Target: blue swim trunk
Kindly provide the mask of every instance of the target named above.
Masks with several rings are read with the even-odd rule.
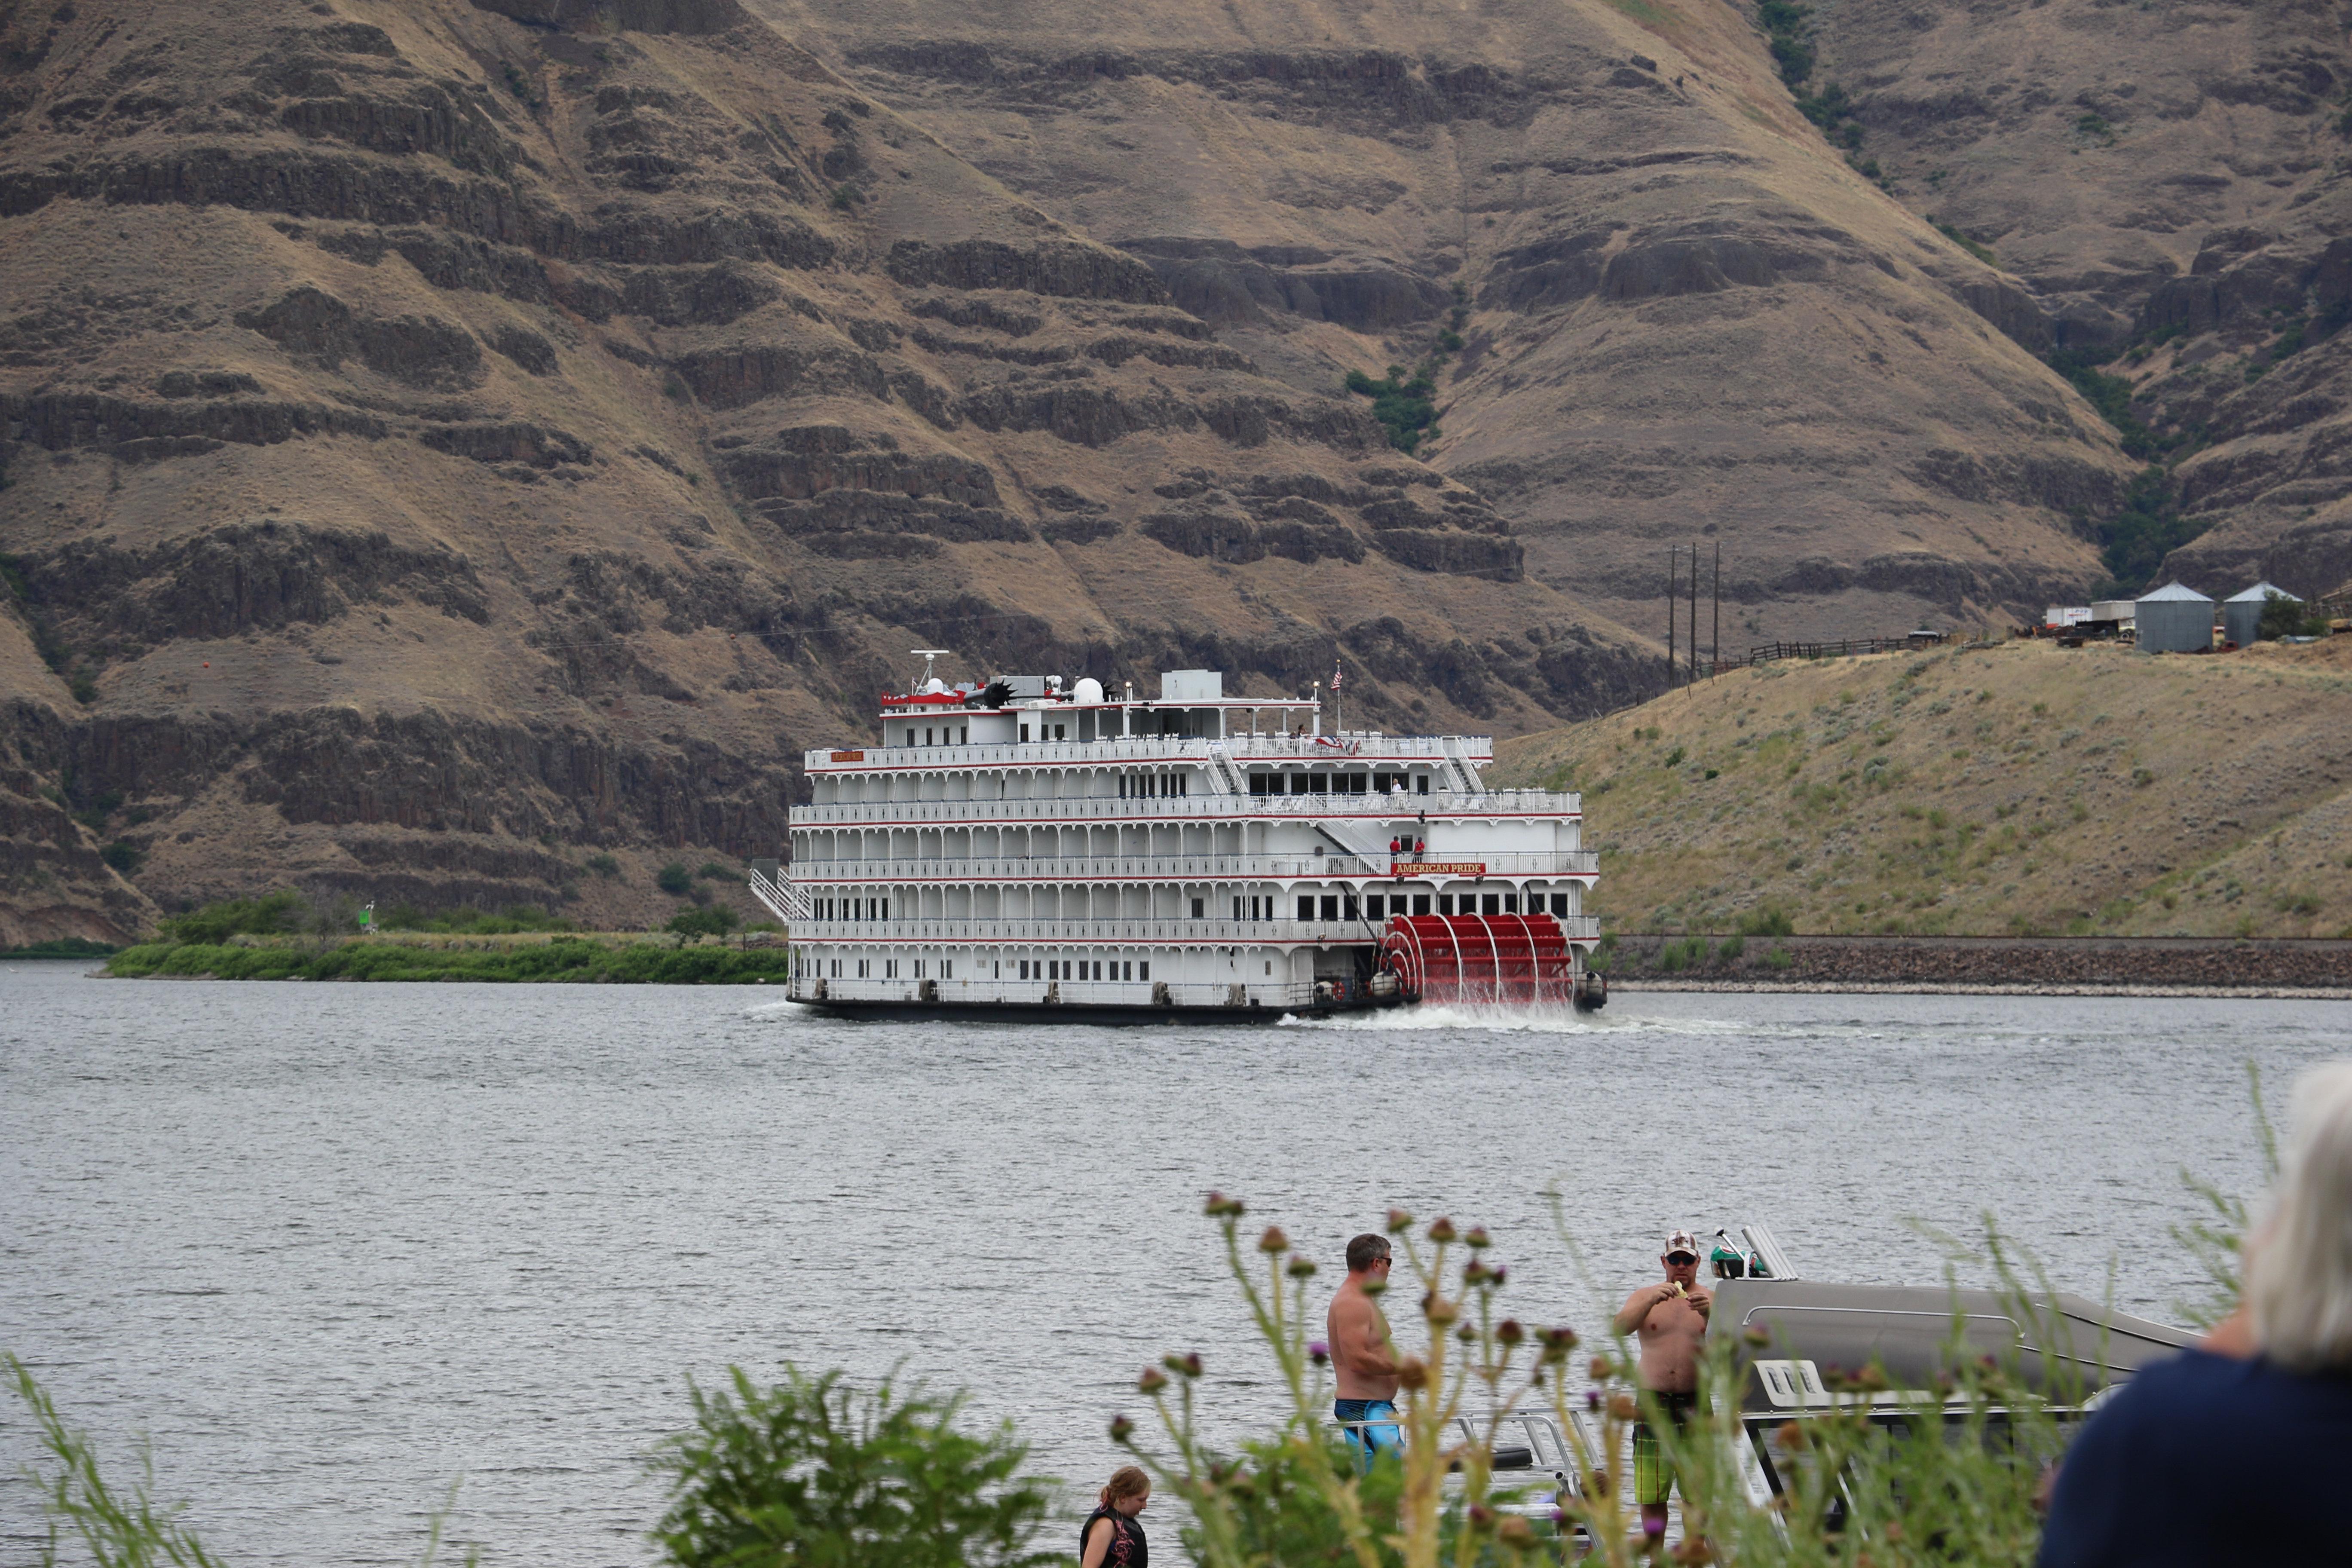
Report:
[[[1402,1428],[1391,1423],[1398,1414],[1392,1400],[1336,1399],[1333,1407],[1335,1419],[1344,1424],[1349,1447],[1356,1455],[1360,1468],[1369,1472],[1379,1452],[1402,1450]]]

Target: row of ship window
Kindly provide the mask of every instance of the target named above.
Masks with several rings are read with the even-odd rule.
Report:
[[[1119,797],[1124,798],[1181,797],[1189,795],[1189,776],[1180,772],[1136,774],[1121,773],[1119,777]]]
[[[1257,773],[1249,774],[1249,793],[1253,795],[1346,794],[1349,795],[1406,793],[1408,775],[1402,773],[1306,773],[1286,774]],[[1425,773],[1410,778],[1413,793],[1429,794],[1429,777]]]
[[[1385,771],[1381,773],[1310,773],[1282,774],[1253,773],[1249,775],[1249,793],[1253,795],[1407,793],[1408,774]],[[1119,798],[1180,797],[1189,795],[1189,776],[1182,773],[1129,774],[1120,774]],[[965,743],[962,737],[968,727],[959,726],[955,741],[946,740],[946,730],[938,731],[942,739],[934,742],[932,728],[922,731],[924,745]],[[1429,794],[1429,778],[1426,774],[1412,776],[1410,787],[1413,793]],[[1021,738],[1028,739],[1025,724]]]
[[[1516,892],[1423,895],[1368,895],[1362,901],[1360,916],[1357,898],[1347,895],[1297,895],[1296,904],[1297,921],[1310,921],[1319,918],[1325,921],[1367,920],[1376,923],[1396,915],[1501,915],[1520,913],[1521,897]],[[1233,919],[1253,921],[1276,918],[1276,899],[1234,897]],[[1549,913],[1562,917],[1570,915],[1568,894],[1553,893],[1549,896]],[[1546,895],[1530,894],[1526,897],[1527,913],[1545,913]],[[1195,900],[1194,917],[1201,915],[1200,900]]]
[[[1505,915],[1520,913],[1521,896],[1515,892],[1426,895],[1369,895],[1360,902],[1352,895],[1297,895],[1296,920],[1329,921],[1368,920],[1378,923],[1392,915]],[[889,920],[888,898],[824,898],[813,900],[814,918],[824,921]],[[1277,919],[1278,900],[1272,896],[1235,896],[1233,900],[1233,919],[1253,921]],[[1564,918],[1570,914],[1569,894],[1556,892],[1549,895],[1549,913]],[[1528,894],[1526,913],[1546,913],[1546,895]],[[1205,918],[1205,899],[1191,900],[1192,919]]]
[[[1010,961],[1021,980],[1075,980],[1150,982],[1150,961],[1123,961],[1055,959]],[[816,977],[895,980],[900,978],[902,963],[911,963],[913,979],[928,979],[927,963],[935,963],[939,980],[954,979],[954,960],[845,959],[810,959],[802,954],[794,959],[794,973],[808,978],[813,968]],[[985,961],[986,978],[1002,980],[1008,961]]]

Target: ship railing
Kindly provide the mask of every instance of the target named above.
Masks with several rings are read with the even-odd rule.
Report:
[[[1250,795],[1202,795],[1138,799],[1096,796],[835,802],[792,807],[792,825],[812,826],[865,824],[910,826],[931,822],[1017,824],[1114,818],[1157,823],[1204,819],[1348,817],[1370,823],[1404,825],[1424,818],[1580,816],[1582,797],[1576,792],[1504,790],[1481,794]]]
[[[1110,736],[1095,740],[940,744],[919,746],[886,745],[814,749],[803,754],[807,771],[933,766],[1027,765],[1070,763],[1099,764],[1139,762],[1205,762],[1207,748],[1220,744],[1237,761],[1269,759],[1371,763],[1391,760],[1433,761],[1466,752],[1482,763],[1493,755],[1491,737],[1385,736],[1366,731],[1321,736],[1234,733],[1223,737]]]
[[[806,921],[791,931],[793,941],[935,946],[971,944],[1008,947],[1072,944],[1186,946],[1377,943],[1385,924],[1360,920],[1323,921],[1154,918],[1129,916],[1060,919],[965,918]],[[1598,941],[1600,933],[1597,916],[1558,917],[1570,941]]]
[[[750,889],[755,897],[791,929],[805,921],[812,912],[808,895],[796,879],[788,872],[781,878],[770,878],[755,865],[746,872]]]
[[[1544,850],[1451,853],[1372,858],[1341,855],[1129,856],[1116,855],[1055,857],[985,856],[920,856],[874,860],[803,858],[794,860],[791,879],[797,884],[923,880],[1060,880],[1134,878],[1158,880],[1232,878],[1439,881],[1517,876],[1597,877],[1599,858],[1594,851]],[[1448,867],[1468,864],[1483,868],[1477,874],[1457,871],[1414,872],[1404,868],[1432,863]]]
[[[1228,736],[1221,742],[1237,761],[1262,759],[1357,763],[1375,763],[1394,757],[1433,761],[1454,753],[1454,748],[1465,749],[1473,759],[1490,763],[1493,752],[1492,737],[1391,737],[1372,732],[1349,731],[1320,736],[1295,736],[1274,734],[1244,734]]]

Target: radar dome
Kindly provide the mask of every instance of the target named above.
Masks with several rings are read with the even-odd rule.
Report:
[[[1100,681],[1093,678],[1083,678],[1077,681],[1073,692],[1073,700],[1079,704],[1101,704],[1105,699],[1104,689]]]

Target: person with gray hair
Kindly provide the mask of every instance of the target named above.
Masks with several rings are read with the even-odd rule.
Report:
[[[2240,1311],[2199,1346],[2139,1372],[2089,1421],[2064,1457],[2037,1560],[2041,1568],[2089,1568],[2238,1562],[2345,1562],[2348,1556],[2340,1490],[2352,1472],[2352,1060],[2315,1068],[2296,1083],[2290,1148],[2266,1215],[2246,1245],[2245,1298]]]

